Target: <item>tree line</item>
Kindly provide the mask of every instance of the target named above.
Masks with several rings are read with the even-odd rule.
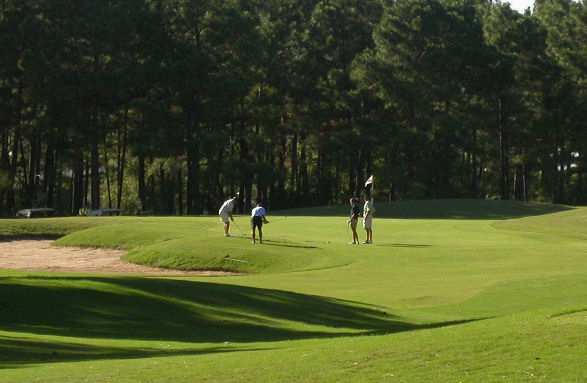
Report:
[[[587,204],[586,158],[587,144],[585,84],[587,17],[583,0],[536,0],[533,10],[520,14],[501,2],[479,0],[1,0],[0,9],[0,214],[11,215],[20,208],[51,207],[64,215],[75,215],[83,208],[118,207],[129,213],[158,214],[199,214],[216,211],[224,197],[240,192],[240,210],[249,209],[253,200],[262,200],[271,209],[340,203],[359,193],[367,175],[375,174],[377,200],[420,198],[497,198],[573,204]]]

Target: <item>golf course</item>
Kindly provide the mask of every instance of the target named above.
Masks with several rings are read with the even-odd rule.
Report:
[[[0,235],[3,241],[37,238],[54,239],[52,246],[124,249],[123,261],[153,267],[189,271],[226,271],[232,275],[212,276],[182,276],[39,271],[0,269],[0,382],[408,382],[586,382],[587,376],[584,366],[587,353],[587,207],[490,200],[417,200],[375,204],[372,244],[349,245],[348,205],[268,212],[269,224],[263,225],[263,244],[251,244],[249,216],[236,214],[228,237],[224,237],[219,216],[163,217],[79,217],[0,220]],[[358,228],[359,236],[363,242],[365,230]]]

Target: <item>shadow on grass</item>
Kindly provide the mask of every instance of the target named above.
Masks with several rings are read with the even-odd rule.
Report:
[[[199,343],[256,342],[390,333],[458,324],[463,322],[451,322],[422,325],[410,323],[379,308],[328,298],[284,291],[174,279],[114,277],[10,277],[0,278],[0,289],[3,293],[0,299],[0,329],[17,332],[86,338],[100,338],[156,341],[161,340]],[[79,347],[81,351],[68,352],[67,345],[37,343],[0,337],[0,355],[14,355],[0,360],[0,364],[11,363],[39,363],[39,352],[34,350],[56,347],[57,356],[63,354],[63,358],[85,357],[95,352],[95,359],[120,357],[126,350]],[[156,354],[162,350],[131,350],[128,357]],[[221,352],[215,349],[209,352]]]
[[[375,202],[376,211],[374,215],[374,219],[381,218],[430,219],[481,219],[502,220],[549,214],[565,211],[574,209],[568,206],[549,204],[519,202],[514,201],[459,199],[437,200],[410,200],[390,202]],[[327,206],[308,208],[294,209],[276,212],[283,215],[294,216],[348,216],[350,206]]]
[[[384,243],[377,243],[373,245],[375,246],[390,247],[413,248],[424,248],[431,247],[431,245],[419,244],[411,244],[391,243],[388,244]]]
[[[256,239],[256,244],[259,245],[263,245],[281,247],[297,248],[308,249],[316,249],[320,247],[310,245],[306,245],[295,243],[297,242],[280,241],[268,239],[264,239],[262,244],[259,241],[258,236]],[[245,237],[233,236],[229,238],[245,241],[250,243],[253,239],[249,237]]]
[[[265,348],[245,348],[221,346],[200,348],[188,348],[172,349],[166,348],[167,345],[162,343],[160,348],[111,347],[87,344],[33,339],[22,337],[0,336],[0,347],[3,351],[0,355],[0,369],[15,368],[29,364],[59,362],[113,359],[130,359],[187,355],[198,355],[220,353],[227,353],[243,351],[254,351],[269,350]]]
[[[268,240],[264,240],[263,243],[264,245],[282,247],[300,248],[309,249],[316,249],[320,247],[309,245],[302,245],[298,244],[279,241]]]
[[[62,236],[58,235],[25,235],[27,234],[19,235],[1,235],[0,233],[0,242],[10,242],[18,240],[56,240],[60,238]]]

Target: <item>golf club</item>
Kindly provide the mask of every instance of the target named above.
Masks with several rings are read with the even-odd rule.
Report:
[[[236,222],[237,221],[233,221],[234,224],[237,228],[241,234],[241,236],[246,237],[246,234],[244,233]]]

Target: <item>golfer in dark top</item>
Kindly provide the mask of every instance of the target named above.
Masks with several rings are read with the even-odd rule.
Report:
[[[358,220],[360,213],[359,201],[358,198],[351,198],[349,202],[352,205],[350,219],[346,223],[351,227],[353,234],[353,241],[348,244],[360,244],[359,239],[357,231],[356,231]]]
[[[255,235],[255,231],[258,227],[259,235],[259,243],[263,244],[262,237],[262,227],[263,223],[269,223],[266,218],[266,212],[261,203],[257,203],[256,207],[252,211],[251,217],[252,239],[252,243],[254,244],[256,240]]]

